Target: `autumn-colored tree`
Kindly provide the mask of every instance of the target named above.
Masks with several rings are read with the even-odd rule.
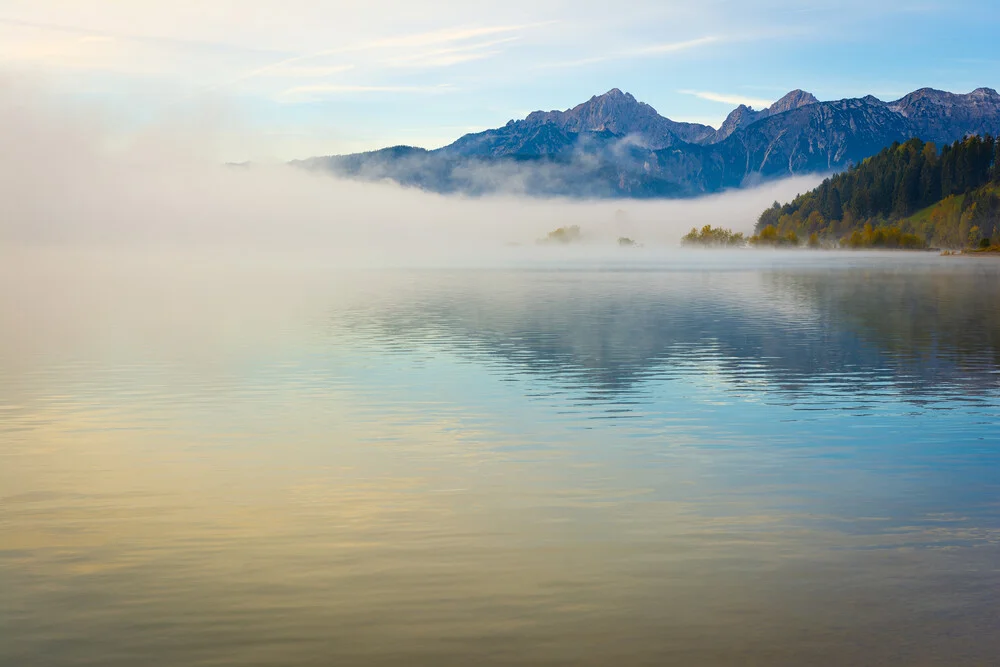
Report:
[[[936,144],[915,139],[894,144],[876,155],[825,181],[817,188],[786,204],[775,203],[760,215],[755,231],[759,243],[772,244],[762,232],[768,227],[774,227],[778,236],[786,240],[790,233],[806,238],[814,233],[832,243],[839,239],[848,245],[855,229],[862,233],[861,246],[887,247],[903,242],[885,231],[897,227],[900,234],[910,234],[922,240],[949,245],[966,244],[968,230],[975,223],[985,234],[1000,236],[1000,192],[992,189],[991,183],[1000,185],[1000,142],[988,135],[969,137],[945,146],[939,153]],[[958,213],[953,217],[949,212],[945,226],[938,227],[931,213],[917,214],[953,195],[957,197]],[[998,195],[996,213],[987,199],[992,195]],[[868,232],[858,227],[866,223],[872,225]]]
[[[699,230],[693,227],[690,232],[682,238],[682,245],[696,245],[708,247],[741,247],[746,245],[747,241],[743,234],[734,232],[730,229],[718,228],[714,228],[710,225],[705,225]]]

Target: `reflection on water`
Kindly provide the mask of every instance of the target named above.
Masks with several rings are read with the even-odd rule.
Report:
[[[882,254],[752,262],[736,256],[712,268],[689,262],[618,266],[342,273],[314,265],[232,264],[162,258],[126,265],[19,257],[0,266],[0,598],[0,665],[656,664],[729,665],[990,664],[1000,652],[1000,467],[1000,263]]]

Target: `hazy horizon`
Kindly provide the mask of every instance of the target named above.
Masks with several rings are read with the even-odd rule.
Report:
[[[213,140],[213,129],[177,123],[152,129],[128,143],[115,142],[109,119],[96,111],[82,118],[62,108],[41,90],[0,84],[0,135],[6,148],[0,158],[0,194],[6,214],[0,222],[0,241],[113,247],[145,246],[310,250],[318,254],[325,246],[331,258],[357,263],[365,256],[378,263],[411,262],[421,254],[447,261],[449,256],[465,259],[510,254],[512,244],[529,248],[556,228],[578,224],[583,232],[584,247],[603,248],[613,258],[631,250],[617,247],[617,238],[625,235],[650,248],[677,248],[681,236],[693,227],[723,224],[750,235],[758,214],[776,200],[785,201],[817,185],[822,175],[809,175],[701,198],[674,200],[570,200],[518,196],[519,176],[515,168],[506,194],[476,198],[438,195],[389,183],[362,183],[276,164],[236,168],[217,163],[199,147]]]

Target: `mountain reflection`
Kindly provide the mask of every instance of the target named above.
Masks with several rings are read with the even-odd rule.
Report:
[[[628,392],[646,379],[710,370],[731,384],[752,387],[759,383],[793,393],[822,381],[826,389],[854,393],[889,386],[908,394],[996,389],[1000,362],[1000,286],[996,267],[987,263],[957,262],[945,267],[893,266],[863,269],[641,272],[490,271],[407,275],[405,284],[337,318],[346,330],[392,347],[429,346],[500,365],[504,372],[545,376],[567,382],[597,395]]]
[[[816,254],[817,268],[810,253],[787,253],[774,268],[767,253],[717,253],[681,270],[348,271],[293,265],[137,264],[10,263],[0,284],[0,310],[14,314],[0,329],[0,629],[0,665],[271,665],[662,664],[727,665],[994,664],[999,648],[1000,535],[997,359],[996,267],[994,263],[907,256]]]

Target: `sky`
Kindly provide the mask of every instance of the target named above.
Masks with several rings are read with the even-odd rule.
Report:
[[[218,157],[232,161],[294,158],[368,150],[398,144],[437,148],[466,133],[499,126],[534,110],[565,109],[617,86],[671,119],[718,125],[737,104],[763,107],[795,88],[804,88],[824,100],[873,94],[888,101],[925,86],[966,93],[980,86],[1000,88],[1000,54],[995,46],[1000,22],[995,0],[698,0],[573,0],[372,0],[345,2],[318,0],[4,0],[0,5],[0,77],[42,89],[64,109],[99,110],[123,136],[161,123],[190,124],[216,132]]]

